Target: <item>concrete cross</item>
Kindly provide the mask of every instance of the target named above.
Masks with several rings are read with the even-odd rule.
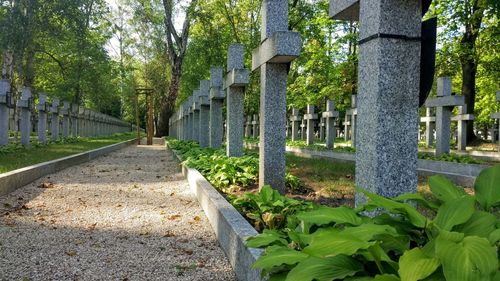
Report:
[[[301,131],[301,140],[305,140],[306,138],[306,130],[307,126],[306,121],[305,119],[302,119],[302,121],[300,125]]]
[[[432,108],[426,108],[426,116],[420,118],[420,122],[426,124],[426,130],[425,134],[426,140],[426,146],[427,148],[431,146],[433,142],[434,136],[434,125],[436,120],[436,116],[432,116]]]
[[[39,96],[39,102],[37,106],[38,114],[38,141],[44,145],[47,141],[46,130],[47,132],[47,98],[45,93],[40,93]]]
[[[346,110],[346,118],[345,116],[346,121],[345,124],[347,124],[346,127],[346,140],[348,139],[347,136],[347,132],[349,128],[350,130],[351,147],[356,147],[356,141],[357,119],[357,113],[358,115],[357,106],[357,95],[352,95],[351,98],[351,109]]]
[[[339,112],[335,110],[335,105],[334,101],[330,100],[327,100],[326,109],[325,113],[324,111],[321,117],[325,118],[326,122],[326,143],[327,149],[333,149],[334,147],[334,142],[336,134],[335,133],[335,121],[339,116]]]
[[[245,137],[250,138],[252,135],[251,130],[252,132],[252,120],[251,122],[252,118],[251,115],[247,115],[246,117],[246,121],[245,126],[246,124],[245,133]]]
[[[59,108],[60,102],[59,98],[55,97],[56,98],[53,98],[50,110],[51,116],[51,140],[56,141],[59,139]]]
[[[249,81],[249,71],[244,66],[244,46],[241,44],[232,44],[228,46],[227,67],[227,71],[224,83],[224,88],[227,92],[226,137],[227,135],[226,155],[232,157],[239,157],[243,155],[244,127],[244,98],[245,88]]]
[[[223,112],[222,110],[224,102],[225,96],[226,96],[223,90],[223,72],[222,68],[218,67],[214,67],[210,69],[210,114],[209,129],[210,133],[209,140],[209,146],[212,148],[217,149],[221,148],[222,144],[223,136]]]
[[[210,80],[201,80],[200,83],[200,89],[199,102],[200,106],[199,127],[199,139],[200,147],[205,148],[209,146],[209,131],[210,105],[209,96]]]
[[[201,107],[199,101],[200,93],[200,89],[198,89],[193,92],[192,105],[193,119],[193,126],[192,130],[193,136],[193,140],[199,143],[200,141],[199,131],[200,115],[200,111]]]
[[[258,114],[254,114],[253,117],[252,125],[253,127],[253,138],[256,139],[259,137],[259,116]]]
[[[459,106],[459,110],[458,115],[457,115],[451,118],[452,121],[456,121],[458,122],[457,129],[458,131],[457,150],[461,151],[465,151],[466,150],[467,140],[467,122],[469,121],[473,121],[475,118],[474,114],[468,114],[467,111],[467,105]]]
[[[440,77],[437,82],[437,98],[431,98],[426,100],[426,107],[436,107],[436,155],[439,155],[450,152],[451,122],[451,117],[452,111],[455,106],[461,106],[465,105],[465,100],[463,96],[458,96],[452,95],[452,81],[450,77]]]
[[[299,109],[294,107],[293,109],[292,107],[292,115],[290,118],[291,125],[292,129],[291,136],[292,141],[297,141],[299,140],[298,133],[299,135],[300,124],[302,120],[301,116],[299,116]]]
[[[8,143],[9,120],[9,116],[8,97],[10,90],[10,81],[5,79],[0,79],[0,145],[7,145]]]
[[[288,0],[263,0],[261,10],[262,23],[261,28],[261,44],[252,54],[252,70],[260,69],[261,78],[260,113],[260,138],[259,157],[259,187],[270,185],[281,193],[285,194],[285,158],[286,136],[285,128],[286,124],[286,87],[289,64],[300,54],[301,46],[301,39],[299,33],[288,31]]]
[[[326,127],[325,119],[322,117],[320,117],[319,130],[319,139],[320,141],[324,141],[325,139],[325,125]]]
[[[318,118],[318,114],[315,114],[315,109],[314,105],[307,105],[307,114],[304,115],[304,120],[306,120],[307,124],[306,143],[308,145],[312,145],[314,141],[314,130],[315,122]]]
[[[21,99],[19,100],[17,105],[20,110],[20,126],[21,140],[21,144],[25,146],[30,146],[31,122],[31,101],[32,93],[30,87],[23,87],[21,94]]]
[[[63,107],[62,111],[63,119],[63,137],[67,138],[68,136],[69,138],[70,130],[70,119],[69,121],[70,115],[70,102],[68,101],[63,101]]]
[[[395,0],[330,0],[330,16],[335,19],[359,21],[358,107],[359,114],[355,125],[353,142],[356,146],[356,186],[362,187],[370,192],[389,197],[394,197],[406,192],[416,192],[417,182],[418,127],[418,115],[420,84],[420,69],[422,0],[409,0],[405,1]],[[364,203],[367,199],[361,194],[356,194],[355,200],[357,205]]]

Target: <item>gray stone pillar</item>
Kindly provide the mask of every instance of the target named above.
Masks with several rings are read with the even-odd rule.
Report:
[[[314,105],[307,105],[307,114],[304,115],[304,120],[306,120],[307,124],[306,143],[308,145],[312,145],[314,142],[314,134],[315,120],[317,120],[319,115],[315,114],[315,109]]]
[[[247,115],[246,118],[246,122],[245,137],[250,138],[252,135],[252,119],[251,115]]]
[[[209,142],[210,128],[209,129],[210,110],[209,93],[210,81],[206,80],[202,80],[200,83],[200,91],[199,102],[200,106],[199,127],[199,142],[201,147],[205,148],[209,146]]]
[[[258,114],[254,114],[253,117],[252,126],[253,138],[255,139],[259,138],[259,116]]]
[[[47,129],[47,105],[46,101],[47,99],[45,93],[40,93],[39,96],[39,102],[37,106],[38,114],[38,141],[44,145],[47,141],[47,133],[46,135]]]
[[[350,131],[351,147],[356,147],[357,131],[357,95],[352,95],[351,98],[351,109],[347,110],[346,115],[351,117],[350,118],[349,127],[350,127]]]
[[[200,115],[200,109],[201,109],[199,101],[200,94],[200,90],[199,89],[194,91],[193,96],[193,102],[192,106],[193,114],[193,123],[192,128],[193,140],[199,143],[200,141],[199,131]]]
[[[261,81],[260,102],[260,137],[259,186],[270,185],[281,193],[285,193],[285,158],[286,136],[285,132],[286,120],[286,87],[289,64],[300,54],[301,44],[300,34],[288,31],[288,0],[263,0],[261,10],[262,23],[261,28],[261,44],[252,54],[252,71],[260,68]]]
[[[209,146],[212,148],[217,149],[221,148],[223,139],[223,111],[222,111],[224,102],[225,94],[223,90],[223,69],[219,67],[215,67],[210,69],[210,114],[209,129],[210,133],[209,140]]]
[[[227,136],[226,155],[232,157],[239,157],[243,155],[244,102],[245,87],[249,82],[249,71],[244,66],[244,46],[241,44],[232,44],[228,46],[227,71],[225,79],[224,87],[227,92],[227,111],[226,122],[227,130],[226,132]]]
[[[456,96],[452,95],[452,81],[450,77],[440,77],[437,82],[437,97],[428,99],[426,102],[426,107],[436,107],[436,155],[439,155],[450,152],[451,122],[451,115],[454,106],[461,106],[465,104],[464,96]]]
[[[339,117],[339,112],[335,110],[335,105],[334,101],[330,100],[328,100],[326,106],[326,110],[322,115],[324,119],[325,117],[326,129],[326,143],[327,149],[333,150],[334,146],[334,141],[336,136],[335,131],[335,119]]]
[[[319,139],[320,141],[324,141],[325,139],[325,124],[326,126],[324,118],[321,117],[320,119],[319,128]]]
[[[297,141],[299,140],[299,136],[298,136],[300,128],[300,124],[302,119],[299,115],[299,109],[297,108],[292,108],[292,115],[290,119],[291,125],[291,140],[293,141]]]
[[[71,127],[70,131],[72,136],[78,136],[78,122],[79,106],[76,104],[71,104]]]
[[[32,95],[30,87],[23,87],[22,91],[21,98],[18,102],[18,107],[20,111],[20,124],[21,144],[25,146],[30,146],[31,122],[31,99]]]
[[[391,197],[397,196],[405,192],[416,192],[417,182],[418,122],[421,41],[411,39],[421,37],[422,0],[401,1],[397,0],[357,0],[330,0],[330,15],[336,19],[351,20],[359,20],[360,35],[358,76],[359,102],[357,106],[359,114],[356,126],[353,133],[357,149],[356,158],[356,185],[376,194]],[[362,195],[356,194],[356,204],[364,203],[365,199]]]
[[[494,113],[490,116],[494,119],[495,119],[499,120],[499,126],[498,130],[499,134],[498,147],[499,154],[500,152],[500,112],[496,112],[498,113]],[[497,102],[500,102],[500,90],[496,92],[496,98]]]
[[[59,140],[59,105],[60,103],[59,98],[54,97],[52,103],[50,110],[51,114],[51,141],[55,141]]]
[[[305,119],[302,119],[302,122],[300,126],[301,130],[301,139],[302,141],[306,140],[306,130],[307,126],[306,121]]]
[[[192,96],[190,96],[188,100],[189,104],[188,117],[187,122],[188,128],[188,132],[187,137],[188,135],[188,140],[193,141],[194,141],[193,127],[194,129],[193,122],[194,118],[193,103],[194,97]]]
[[[68,138],[70,134],[70,103],[67,101],[63,101],[63,107],[62,111],[63,119],[63,136],[64,138]]]
[[[466,150],[467,142],[467,122],[469,121],[473,121],[475,118],[474,114],[467,114],[467,105],[464,105],[459,107],[459,111],[457,116],[452,117],[452,121],[457,121],[457,129],[458,133],[457,140],[457,150],[460,151],[464,151]]]
[[[427,148],[431,146],[434,140],[434,126],[436,118],[432,115],[432,108],[426,108],[426,116],[420,118],[420,122],[426,124],[425,139],[426,137],[426,146]]]
[[[9,110],[10,88],[10,81],[5,79],[0,79],[0,145],[7,145],[9,141],[8,139],[9,135]]]

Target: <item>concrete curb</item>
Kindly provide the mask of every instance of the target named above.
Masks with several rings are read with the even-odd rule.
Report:
[[[0,174],[0,196],[7,194],[36,180],[44,176],[67,168],[76,165],[87,162],[98,157],[125,147],[135,143],[136,139],[130,140],[107,146],[93,150],[42,163],[37,164]]]
[[[219,242],[231,264],[235,273],[240,281],[258,281],[262,279],[260,277],[261,271],[252,268],[253,263],[258,259],[262,252],[261,249],[246,248],[245,243],[247,238],[259,234],[243,217],[196,169],[189,168],[181,164],[182,172],[189,182],[191,190],[196,196],[210,222]],[[180,158],[167,144],[166,146],[177,158],[181,162]]]
[[[463,186],[472,187],[476,178],[481,171],[489,167],[488,165],[466,164],[443,161],[439,161],[418,159],[418,174],[422,176],[441,175],[445,176],[456,184]],[[323,150],[313,150],[286,146],[286,151],[300,157],[309,158],[334,159],[343,162],[355,162],[355,153],[350,153],[338,152]],[[258,149],[258,144],[247,144],[244,145],[249,149]]]

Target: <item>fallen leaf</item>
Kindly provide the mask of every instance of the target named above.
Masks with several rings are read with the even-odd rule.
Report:
[[[175,237],[175,234],[170,231],[166,231],[168,232],[162,237]]]
[[[88,227],[87,225],[87,230],[91,231],[95,230],[97,223],[97,222],[93,224],[90,224]]]
[[[77,254],[77,252],[73,250],[68,250],[70,251],[66,251],[65,254],[69,256],[76,256]]]
[[[176,195],[175,194],[175,192],[173,192],[169,195],[172,196]]]
[[[45,182],[37,186],[39,188],[53,188],[55,187],[54,183],[50,182]]]
[[[193,219],[193,220],[198,222],[201,221],[201,217],[197,216],[196,215]]]
[[[175,220],[180,218],[182,216],[178,214],[175,215],[172,215],[167,217],[168,220]]]

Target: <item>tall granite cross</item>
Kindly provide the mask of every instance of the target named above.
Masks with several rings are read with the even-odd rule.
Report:
[[[302,121],[300,125],[301,133],[301,139],[303,142],[306,138],[306,130],[307,126],[306,121],[305,119],[302,119]]]
[[[451,122],[451,117],[452,111],[455,106],[461,106],[465,105],[465,100],[463,96],[458,96],[452,95],[452,79],[449,77],[440,77],[437,82],[437,98],[431,98],[426,100],[426,107],[436,107],[436,155],[439,155],[450,152]]]
[[[31,125],[31,99],[32,95],[30,87],[24,87],[21,94],[21,98],[18,102],[18,107],[20,110],[20,122],[21,144],[27,147],[30,143]]]
[[[192,94],[188,99],[187,120],[187,130],[188,128],[187,136],[187,140],[194,141],[193,127],[193,123],[194,117],[193,118],[194,112],[192,107],[193,103],[194,97]]]
[[[70,131],[70,102],[68,101],[63,101],[63,107],[62,111],[63,119],[63,137],[65,138],[69,137]]]
[[[209,146],[212,148],[217,149],[221,148],[222,144],[223,136],[223,114],[222,110],[224,102],[225,94],[222,88],[223,86],[223,69],[219,67],[215,67],[210,69],[210,114],[209,129],[210,133],[209,140]]]
[[[10,81],[5,79],[0,79],[0,145],[8,145],[8,137],[9,137],[8,133],[9,129],[9,106],[8,102],[10,93]]]
[[[260,67],[260,82],[261,86],[260,101],[260,121],[259,174],[259,186],[270,185],[281,193],[285,194],[285,156],[286,138],[285,134],[286,118],[286,87],[289,64],[300,54],[301,44],[300,34],[288,31],[288,0],[263,0],[261,10],[262,23],[261,28],[261,44],[252,54],[252,72]]]
[[[330,100],[327,100],[326,109],[325,113],[324,111],[321,117],[325,118],[326,124],[326,143],[327,149],[333,149],[334,147],[334,141],[336,136],[335,131],[335,119],[339,117],[339,112],[335,110],[335,105],[334,101]]]
[[[227,90],[227,115],[226,120],[227,132],[226,130],[227,139],[226,152],[228,156],[238,157],[243,155],[244,103],[245,86],[249,83],[249,71],[244,66],[244,46],[240,44],[232,44],[228,46],[227,67],[227,71],[224,83],[224,89]]]
[[[246,121],[245,126],[246,124],[245,131],[245,137],[250,138],[252,134],[251,133],[252,127],[252,123],[251,119],[252,119],[251,115],[247,115],[246,117]]]
[[[324,141],[325,139],[325,128],[326,124],[325,123],[325,119],[321,116],[319,120],[319,139],[320,141]]]
[[[200,92],[199,88],[193,92],[193,101],[192,105],[193,117],[193,131],[192,129],[193,136],[193,140],[197,142],[199,142],[199,130],[200,114],[200,110],[201,108],[199,102]]]
[[[47,129],[47,98],[45,93],[40,93],[39,96],[39,102],[37,106],[38,114],[38,141],[44,145],[47,141],[46,133]]]
[[[494,119],[496,119],[500,121],[500,112],[495,112],[497,113],[494,113],[490,116]],[[500,90],[496,92],[496,99],[499,103],[500,102]],[[500,125],[499,126],[499,130],[498,128],[499,136],[499,145],[498,150],[500,153]],[[500,124],[500,122],[498,123]]]
[[[253,130],[253,138],[256,139],[259,137],[259,116],[258,114],[254,114],[253,117],[252,125],[253,127],[252,132]]]
[[[200,83],[199,102],[200,107],[199,126],[199,130],[198,134],[199,138],[199,143],[202,148],[205,148],[209,146],[209,128],[210,108],[209,95],[210,81],[206,80],[202,80]]]
[[[50,110],[51,114],[51,140],[56,141],[59,139],[59,106],[60,102],[59,98],[54,97],[56,98],[53,98]]]
[[[315,122],[318,118],[318,114],[315,114],[315,109],[314,105],[307,105],[307,114],[304,115],[304,121],[305,119],[307,123],[306,144],[308,145],[312,145],[314,141],[314,132]]]
[[[72,103],[71,106],[71,133],[73,136],[77,136],[78,126],[78,105]]]
[[[351,145],[352,147],[356,147],[357,127],[357,117],[358,113],[357,108],[357,95],[352,95],[351,98],[351,109],[346,110],[346,119],[347,121],[349,115],[349,123],[345,123],[349,125],[350,129],[350,133]],[[347,128],[346,131],[347,133]]]
[[[432,108],[426,108],[426,116],[420,118],[420,122],[426,124],[425,139],[426,137],[426,146],[427,148],[431,146],[433,142],[434,138],[434,125],[436,120],[436,116],[432,116]]]
[[[291,136],[292,141],[297,141],[299,140],[298,133],[299,135],[300,125],[302,119],[299,115],[299,109],[294,107],[293,109],[292,107],[292,115],[290,119],[292,129]]]
[[[358,119],[355,140],[357,149],[356,158],[356,185],[369,191],[383,196],[394,197],[406,192],[415,192],[417,185],[418,116],[420,84],[420,68],[422,0],[362,0],[330,0],[330,16],[336,19],[347,20],[359,20],[359,44],[358,89]],[[356,194],[356,205],[365,202],[366,198],[360,194]]]
[[[468,114],[467,111],[467,105],[464,105],[459,107],[459,111],[457,116],[451,117],[452,121],[456,121],[458,122],[457,127],[458,133],[457,150],[461,151],[465,151],[466,150],[467,140],[467,122],[469,121],[473,121],[475,118],[474,114]]]

